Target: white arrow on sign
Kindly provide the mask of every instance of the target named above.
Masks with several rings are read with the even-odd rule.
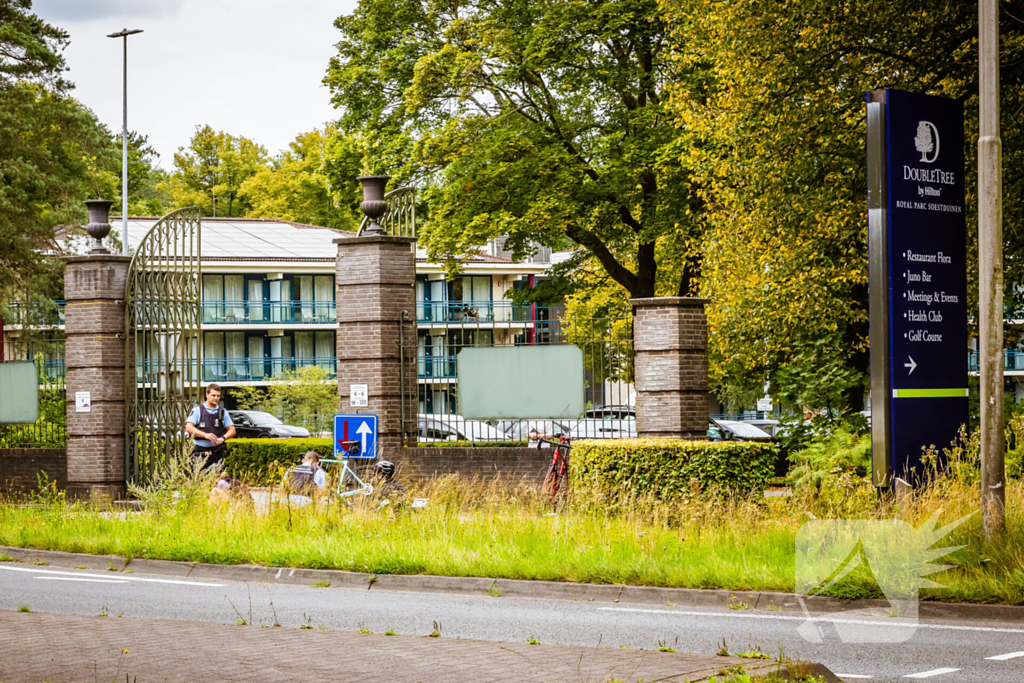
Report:
[[[372,430],[369,426],[367,422],[363,422],[360,426],[356,431],[357,435],[361,435],[362,441],[362,448],[361,453],[365,454],[367,449],[367,435],[371,434]]]
[[[904,367],[910,368],[908,373],[908,377],[912,373],[917,366],[912,357],[908,356],[910,362],[904,364]]]

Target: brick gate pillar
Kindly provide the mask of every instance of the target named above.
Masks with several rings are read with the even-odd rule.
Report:
[[[633,329],[637,427],[638,436],[683,439],[705,439],[708,426],[708,397],[707,322],[704,308],[709,299],[680,297],[630,299],[635,309]]]
[[[106,254],[66,257],[65,286],[66,380],[68,445],[67,449],[68,495],[78,498],[115,498],[123,495],[125,483],[125,308],[126,279],[131,257]],[[77,392],[88,392],[90,405],[87,412],[79,412],[76,407]]]
[[[414,436],[416,429],[416,377],[415,238],[382,235],[334,239],[338,249],[336,264],[337,354],[337,380],[339,396],[339,413],[378,415],[378,446],[381,457],[390,457],[401,444],[401,425],[402,405],[401,377],[405,379],[406,409],[406,433]],[[350,402],[352,384],[367,385],[369,404],[365,407],[351,407]],[[401,369],[400,336],[404,333],[406,359],[405,367]]]

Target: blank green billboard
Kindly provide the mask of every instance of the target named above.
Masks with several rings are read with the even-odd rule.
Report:
[[[33,362],[15,362],[13,363],[0,363],[0,424],[32,424],[38,420],[38,370]]]
[[[499,418],[520,419],[579,418],[584,411],[584,361],[582,349],[572,345],[552,346],[482,347],[461,349],[457,354],[458,410],[463,417],[482,419]]]

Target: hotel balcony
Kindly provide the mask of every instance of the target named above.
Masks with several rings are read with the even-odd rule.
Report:
[[[1004,350],[1003,355],[1003,366],[1004,374],[1009,375],[1020,375],[1024,376],[1024,351],[1020,350]],[[968,353],[968,372],[977,374],[980,370],[979,366],[980,362],[980,355],[978,351],[972,351]]]
[[[417,322],[421,325],[442,325],[457,324],[461,325],[484,324],[492,324],[513,327],[522,327],[533,322],[534,310],[532,306],[517,306],[508,301],[430,301],[418,300],[416,304]]]
[[[332,301],[204,301],[202,305],[202,325],[263,325],[267,326],[301,324],[334,324],[336,320],[336,304]]]

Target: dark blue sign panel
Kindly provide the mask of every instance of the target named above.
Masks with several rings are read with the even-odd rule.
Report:
[[[920,470],[922,447],[947,448],[968,418],[967,375],[966,224],[964,210],[964,143],[962,106],[953,99],[886,90],[886,159],[888,208],[889,340],[891,386],[892,475],[910,480]]]

